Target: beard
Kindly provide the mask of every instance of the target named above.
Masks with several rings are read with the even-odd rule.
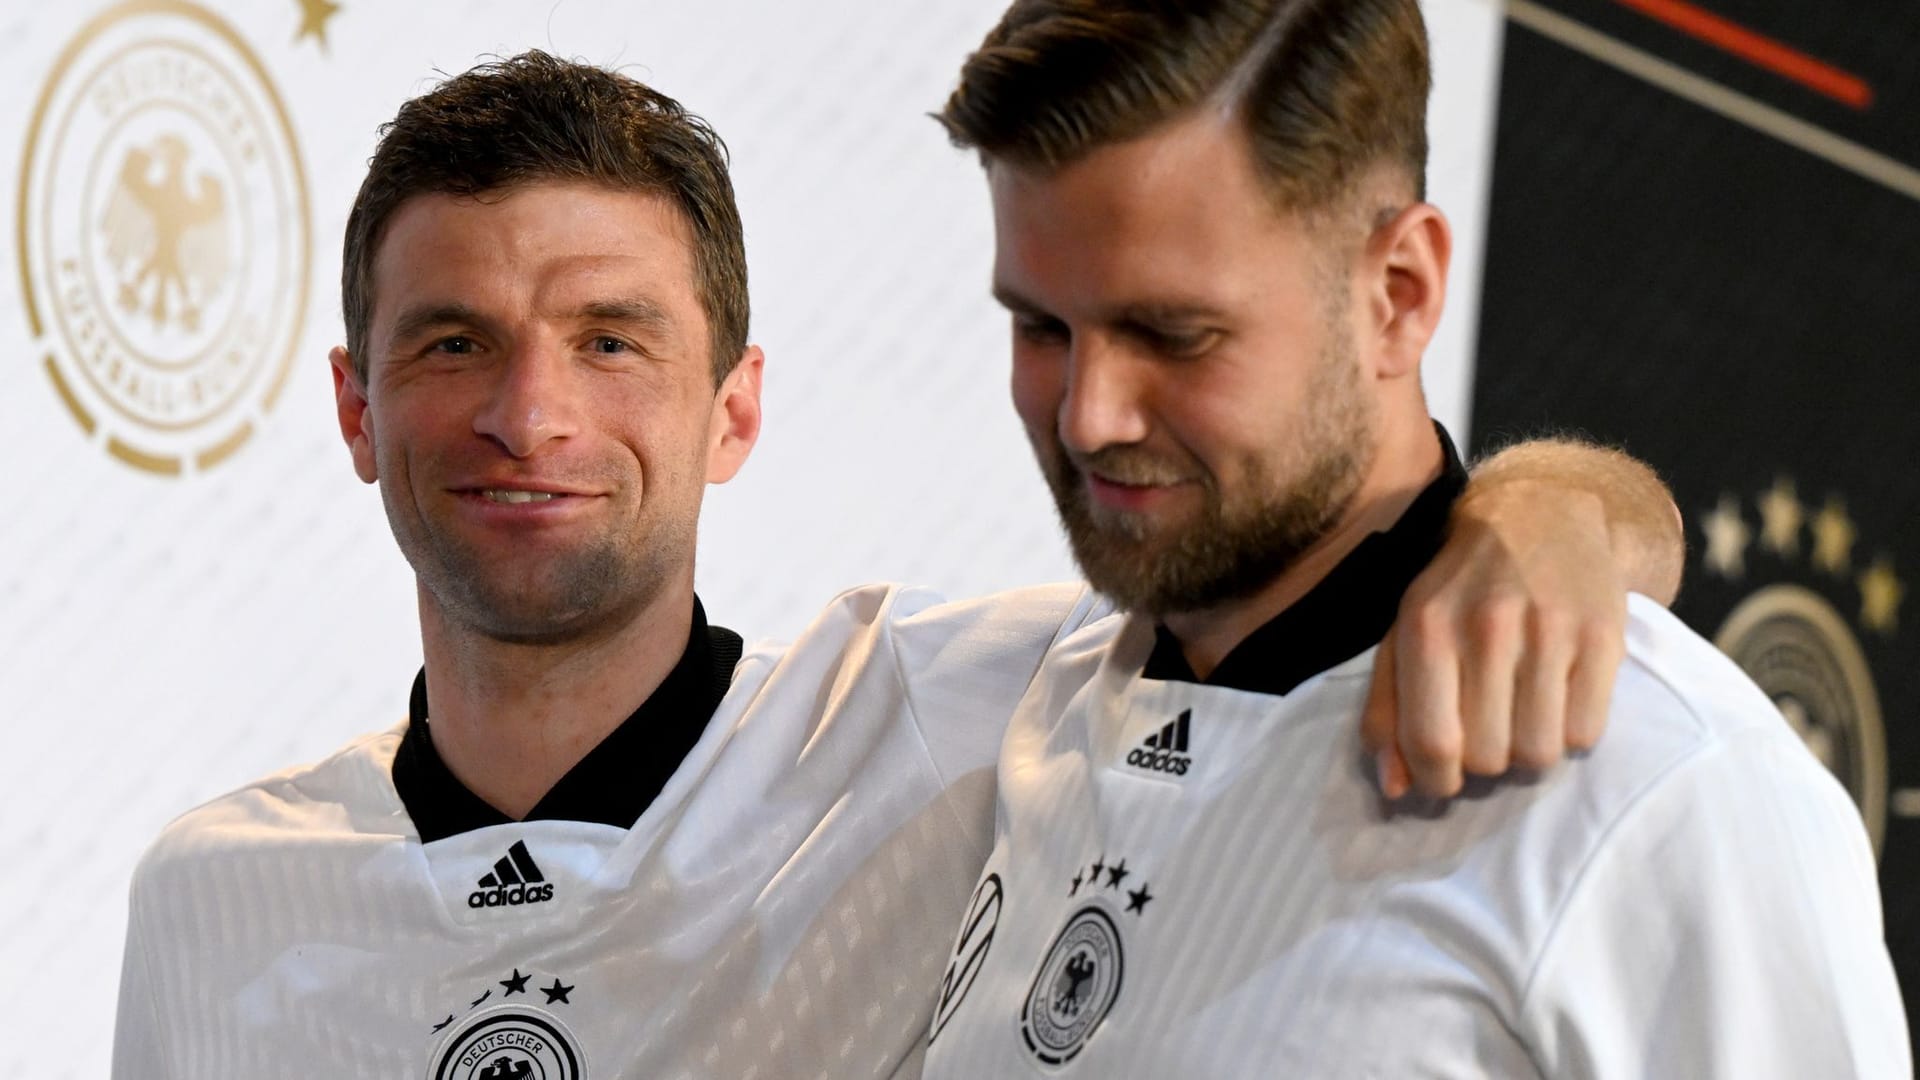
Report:
[[[692,565],[695,531],[692,517],[642,511],[642,520],[592,537],[541,558],[503,559],[424,517],[415,507],[394,507],[395,490],[382,485],[393,533],[421,585],[446,619],[491,640],[509,644],[548,645],[591,638],[626,624],[652,603],[684,568]]]
[[[1123,609],[1156,617],[1210,609],[1259,590],[1289,569],[1342,520],[1373,460],[1377,422],[1371,401],[1363,394],[1350,335],[1336,332],[1316,364],[1303,413],[1293,418],[1292,432],[1239,459],[1236,486],[1230,490],[1191,454],[1172,455],[1135,445],[1109,446],[1084,456],[1071,453],[1053,431],[1035,447],[1076,561],[1088,582]],[[1198,484],[1202,503],[1196,512],[1174,522],[1156,522],[1150,516],[1094,506],[1088,495],[1087,472],[1122,483],[1151,484],[1190,480]]]

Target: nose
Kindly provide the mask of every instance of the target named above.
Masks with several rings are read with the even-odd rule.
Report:
[[[578,432],[581,404],[576,377],[568,352],[556,343],[535,342],[516,344],[498,366],[486,403],[476,415],[473,430],[495,442],[514,458],[529,458],[550,441],[567,438]]]
[[[1146,439],[1150,428],[1144,403],[1145,375],[1138,359],[1109,344],[1085,335],[1076,338],[1069,356],[1066,384],[1059,408],[1057,420],[1060,438],[1072,451],[1090,454],[1108,446],[1136,444]]]

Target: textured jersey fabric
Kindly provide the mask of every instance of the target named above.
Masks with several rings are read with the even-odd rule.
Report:
[[[1000,762],[996,844],[956,937],[932,1031],[925,1075],[936,1080],[1014,1077],[1498,1077],[1873,1078],[1911,1075],[1903,1012],[1882,935],[1874,860],[1856,811],[1762,694],[1731,662],[1654,602],[1630,598],[1628,649],[1601,744],[1532,783],[1483,784],[1448,802],[1382,806],[1356,733],[1375,654],[1369,650],[1282,694],[1140,677],[1154,644],[1153,626],[1116,616],[1087,627],[1052,653],[1012,722]]]
[[[874,586],[843,595],[790,648],[749,648],[710,724],[632,828],[561,819],[498,823],[422,843],[390,778],[405,727],[361,739],[323,762],[267,778],[192,811],[167,828],[136,871],[114,1054],[115,1077],[190,1080],[341,1077],[486,1079],[872,1077],[914,1071],[951,932],[991,840],[992,765],[1006,720],[1048,647],[1097,609],[1084,587],[1071,585],[943,606],[925,592]]]

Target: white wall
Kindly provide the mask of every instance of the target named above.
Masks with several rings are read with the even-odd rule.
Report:
[[[105,1075],[128,874],[143,845],[171,815],[265,771],[318,756],[355,733],[399,721],[419,655],[409,573],[389,538],[376,493],[355,481],[334,431],[325,351],[339,339],[338,237],[377,127],[405,99],[485,55],[536,47],[624,67],[706,115],[730,142],[747,231],[756,308],[753,337],[768,351],[767,431],[745,474],[709,498],[699,584],[712,616],[752,637],[791,634],[834,591],[861,580],[906,578],[963,595],[1071,573],[1005,396],[1004,321],[985,296],[990,244],[985,196],[972,159],[949,148],[931,119],[965,55],[999,13],[995,0],[838,0],[828,9],[773,0],[565,0],[555,3],[348,0],[327,26],[329,49],[297,36],[296,3],[205,0],[257,55],[287,104],[313,196],[312,294],[287,390],[237,456],[202,475],[164,479],[131,469],[90,440],[59,400],[42,360],[58,341],[31,333],[20,303],[0,304],[0,427],[15,443],[12,512],[0,518],[0,867],[0,1077],[47,1079]],[[1459,229],[1450,313],[1428,363],[1433,409],[1463,437],[1498,43],[1494,8],[1471,0],[1431,0],[1436,65],[1434,195]],[[31,111],[61,52],[106,0],[56,6],[10,0],[0,16],[0,175],[10,196],[0,222],[6,288],[20,294],[15,204]]]

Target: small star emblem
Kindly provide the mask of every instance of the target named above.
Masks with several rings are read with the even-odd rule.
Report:
[[[1138,890],[1128,890],[1129,902],[1127,909],[1128,912],[1143,914],[1146,904],[1154,898],[1148,891],[1149,887],[1146,883]]]
[[[1107,872],[1109,879],[1107,888],[1118,888],[1122,880],[1131,872],[1126,868],[1124,859],[1112,867],[1108,868]]]
[[[1844,574],[1850,568],[1852,548],[1858,532],[1847,514],[1844,502],[1837,497],[1831,497],[1811,524],[1814,540],[1813,562],[1818,568],[1836,575]]]
[[[1806,516],[1804,508],[1797,497],[1793,481],[1788,477],[1780,476],[1771,489],[1759,498],[1758,503],[1763,523],[1762,530],[1763,543],[1768,549],[1782,556],[1791,557],[1798,554],[1800,531]]]
[[[1905,595],[1905,584],[1897,577],[1890,560],[1883,557],[1876,560],[1870,569],[1861,575],[1858,582],[1862,597],[1862,621],[1866,626],[1883,634],[1892,634],[1897,628],[1897,614]]]
[[[1096,883],[1104,868],[1104,855],[1092,865],[1090,876]]]
[[[471,1009],[476,1007],[491,997],[491,989],[488,989],[478,998],[470,1002],[469,1008]]]
[[[443,1021],[433,1026],[432,1032],[437,1033],[453,1023],[455,1018],[453,1014],[449,1014]]]
[[[1077,872],[1071,883],[1070,893],[1070,897],[1076,895],[1079,888],[1083,882],[1083,876]]]
[[[551,1004],[557,1002],[570,1004],[569,994],[576,987],[563,985],[556,976],[553,986],[540,988],[546,996],[546,1003]]]
[[[526,993],[526,984],[530,976],[519,973],[516,967],[509,979],[500,981],[500,985],[505,988],[505,996],[511,996],[516,993]]]
[[[1731,494],[1723,494],[1717,506],[1704,514],[1702,526],[1707,542],[1707,548],[1704,559],[1707,568],[1730,580],[1737,580],[1745,576],[1744,555],[1752,535],[1742,516],[1739,503]]]
[[[327,20],[339,12],[342,6],[333,0],[296,0],[301,10],[301,22],[295,38],[296,45],[310,36],[317,39],[323,52],[328,50],[326,27]]]

